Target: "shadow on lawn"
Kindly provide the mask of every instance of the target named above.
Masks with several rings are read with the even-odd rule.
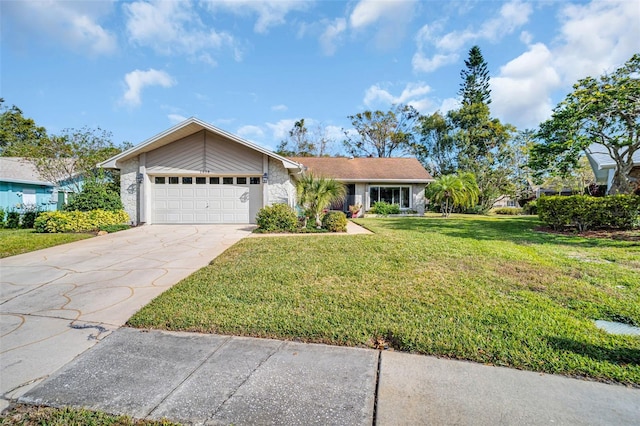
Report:
[[[634,365],[640,365],[640,350],[633,348],[609,348],[582,342],[570,339],[557,337],[547,337],[550,346],[557,350],[564,351],[569,351],[599,361],[609,362],[614,364],[623,365],[629,364]]]
[[[436,232],[453,237],[481,240],[509,241],[518,244],[557,244],[581,247],[613,247],[617,248],[640,247],[638,243],[599,238],[586,238],[578,236],[570,236],[540,232],[533,230],[541,224],[536,217],[492,217],[482,216],[474,217],[467,216],[463,218],[451,217],[447,218],[435,217],[382,218],[377,220],[383,222],[385,228],[404,231],[431,232]]]

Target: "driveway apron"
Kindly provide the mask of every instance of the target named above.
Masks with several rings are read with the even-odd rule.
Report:
[[[7,258],[0,260],[0,390],[2,395],[0,410],[6,406],[8,400],[17,398],[120,326],[134,313],[164,291],[195,271],[203,267],[229,247],[250,233],[254,227],[247,225],[157,225],[145,226]]]

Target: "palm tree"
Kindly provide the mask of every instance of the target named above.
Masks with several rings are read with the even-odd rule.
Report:
[[[456,175],[452,174],[442,176],[428,186],[427,191],[427,195],[430,200],[441,205],[442,217],[448,217],[456,206],[461,207],[472,207],[477,204],[479,192],[475,177],[472,173],[460,173]]]
[[[310,173],[300,178],[296,184],[298,200],[298,204],[305,209],[306,214],[314,217],[317,229],[321,227],[322,223],[321,217],[324,209],[328,207],[334,202],[341,200],[345,197],[346,189],[343,184],[333,179],[321,177],[317,177]]]

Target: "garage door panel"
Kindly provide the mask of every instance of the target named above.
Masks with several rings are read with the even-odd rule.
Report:
[[[207,179],[206,183],[194,184],[185,184],[181,176],[178,184],[154,184],[152,191],[152,219],[154,223],[250,223],[252,219],[250,212],[255,216],[258,206],[262,204],[262,185],[227,185],[213,184]],[[193,182],[197,181],[194,176]]]

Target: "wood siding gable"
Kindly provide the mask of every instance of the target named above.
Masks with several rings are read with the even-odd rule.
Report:
[[[196,173],[219,174],[245,174],[262,175],[262,168],[263,154],[252,149],[207,131],[203,130],[147,153],[146,158],[147,174],[192,174]]]

